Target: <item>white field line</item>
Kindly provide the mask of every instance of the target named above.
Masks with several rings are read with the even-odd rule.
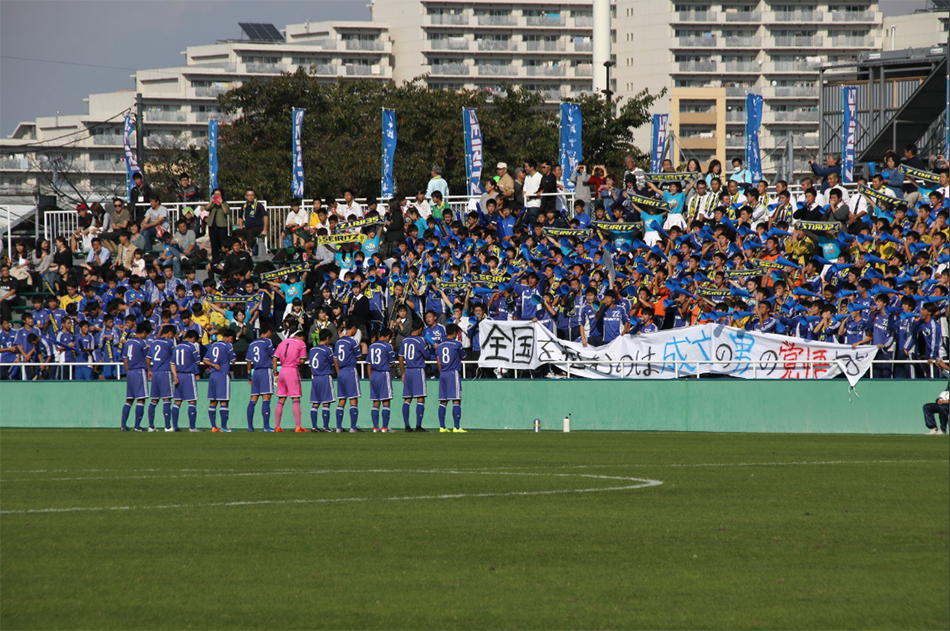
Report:
[[[64,477],[46,477],[2,479],[0,483],[64,481],[155,479],[198,478],[238,476],[257,476],[299,474],[304,475],[334,473],[391,473],[395,472],[418,473],[433,473],[438,471],[389,470],[367,470],[363,469],[341,470],[328,470],[274,469],[261,471],[232,469],[139,469],[132,471],[125,469],[89,469],[63,470],[11,470],[6,473],[87,473],[116,472],[124,474],[146,472],[163,472],[162,475],[78,476]],[[522,466],[483,468],[455,468],[453,472],[476,472],[509,471],[529,469],[542,469],[571,470],[576,469],[635,468],[758,467],[789,466],[823,466],[846,465],[887,464],[948,464],[947,460],[861,460],[857,461],[816,461],[713,463],[668,463],[650,464],[636,463],[584,465],[538,466]]]
[[[199,504],[181,504],[142,506],[112,506],[53,508],[0,511],[0,514],[23,514],[110,511],[155,510],[275,505],[336,503],[350,502],[427,500],[547,495],[630,490],[662,485],[662,481],[650,479],[584,474],[552,474],[485,471],[437,470],[400,470],[324,470],[323,473],[407,473],[430,474],[483,475],[549,477],[582,478],[628,481],[636,484],[620,486],[596,488],[464,494],[450,494],[418,496],[364,497],[240,501]]]

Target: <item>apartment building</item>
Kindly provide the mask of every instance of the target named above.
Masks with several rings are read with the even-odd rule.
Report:
[[[618,0],[615,27],[619,35],[616,47],[618,93],[628,97],[647,87],[653,94],[666,87],[668,94],[654,111],[671,111],[671,128],[677,139],[677,161],[698,158],[704,166],[712,157],[726,160],[744,153],[745,96],[749,93],[761,94],[764,101],[763,125],[760,134],[764,172],[776,172],[781,160],[781,149],[791,135],[796,148],[796,171],[806,170],[809,151],[818,152],[818,68],[824,63],[853,60],[861,51],[881,49],[883,41],[882,16],[875,1],[859,0]],[[650,129],[639,129],[636,140],[642,146],[648,146]]]

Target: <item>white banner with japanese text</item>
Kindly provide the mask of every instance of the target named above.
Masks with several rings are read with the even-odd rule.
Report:
[[[752,379],[830,379],[843,374],[853,386],[870,368],[876,349],[868,346],[853,348],[848,345],[808,341],[779,335],[751,332],[723,325],[707,324],[661,331],[633,336],[621,336],[609,344],[598,347],[585,347],[580,343],[560,340],[544,326],[536,322],[483,320],[479,325],[480,367],[533,370],[544,364],[553,364],[575,376],[588,378],[667,379],[710,374]]]

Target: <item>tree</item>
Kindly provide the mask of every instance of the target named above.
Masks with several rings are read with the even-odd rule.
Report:
[[[644,155],[633,143],[633,130],[651,121],[651,108],[654,102],[666,93],[665,87],[656,95],[650,95],[646,89],[627,100],[618,99],[615,103],[618,113],[614,116],[611,106],[601,94],[584,95],[572,100],[580,105],[583,121],[583,156],[591,164],[622,165],[625,155],[632,155],[640,162]]]
[[[207,143],[192,145],[187,138],[180,134],[173,136],[150,137],[150,146],[142,168],[153,193],[157,193],[162,200],[169,201],[175,199],[181,173],[188,173],[193,183],[206,191],[203,198],[207,198],[208,191],[202,185],[207,183],[208,163]]]

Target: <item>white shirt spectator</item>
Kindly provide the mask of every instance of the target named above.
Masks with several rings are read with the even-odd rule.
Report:
[[[169,214],[167,208],[160,204],[157,209],[150,206],[146,212],[145,217],[145,222],[152,223],[157,220],[161,220],[160,226],[164,232],[170,231],[170,225],[168,219]]]
[[[302,209],[299,209],[295,212],[289,212],[285,221],[285,227],[298,226],[307,226],[309,222],[309,213]]]
[[[431,217],[431,207],[428,201],[425,200],[420,203],[412,202],[412,206],[418,210],[420,216],[423,220],[427,220],[430,215]]]
[[[344,203],[338,205],[337,210],[338,214],[345,220],[349,220],[351,216],[355,216],[358,219],[362,219],[364,215],[363,207],[355,200],[351,200],[350,206]]]
[[[538,208],[541,206],[541,198],[537,196],[541,184],[542,176],[537,170],[533,175],[526,176],[523,186],[523,190],[525,201],[525,207]]]

